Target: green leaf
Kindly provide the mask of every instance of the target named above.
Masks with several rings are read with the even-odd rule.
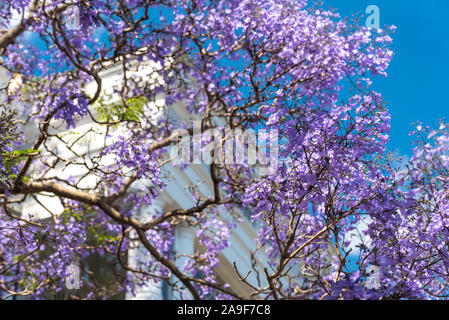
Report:
[[[35,154],[40,152],[40,150],[30,149],[26,149],[22,150],[15,150],[11,152],[11,155],[14,157],[26,156]]]

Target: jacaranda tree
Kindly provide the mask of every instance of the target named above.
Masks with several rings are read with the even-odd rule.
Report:
[[[0,290],[4,296],[31,295],[39,299],[59,295],[66,282],[66,266],[97,254],[114,267],[117,279],[108,285],[96,280],[92,271],[80,265],[86,291],[71,297],[105,299],[135,285],[135,279],[165,281],[176,290],[185,290],[192,298],[240,299],[239,295],[215,278],[219,255],[229,244],[228,239],[239,218],[235,213],[224,218],[220,212],[248,208],[258,231],[258,252],[253,256],[264,257],[269,266],[261,269],[258,260],[253,258],[258,283],[251,282],[236,268],[236,276],[249,283],[256,298],[279,299],[385,299],[446,298],[448,294],[449,134],[443,122],[437,131],[416,125],[414,155],[408,163],[399,162],[387,149],[390,116],[383,97],[370,86],[377,75],[384,76],[394,52],[389,48],[393,27],[371,30],[320,5],[301,0],[135,0],[117,1],[95,0],[3,0],[0,5],[1,25],[0,43],[1,67],[7,70],[18,88],[8,90],[5,104],[16,109],[15,122],[21,136],[10,141],[3,131],[13,132],[2,122],[1,170],[7,173],[7,183],[2,184],[0,223]],[[181,102],[193,118],[201,121],[200,132],[213,128],[278,131],[278,167],[267,175],[259,176],[257,166],[213,160],[209,166],[214,196],[204,199],[191,189],[197,206],[155,213],[150,221],[140,221],[136,215],[140,207],[150,206],[165,188],[164,177],[169,150],[176,142],[176,129],[183,129],[193,135],[191,120],[172,118],[170,106]],[[65,211],[49,220],[36,220],[31,212],[18,213],[13,208],[43,192],[59,197]],[[181,269],[175,262],[181,257],[173,249],[173,231],[181,222],[195,228],[199,242],[206,249],[189,256]],[[102,146],[96,153],[76,148],[76,144],[54,128],[77,133],[78,123],[88,120],[103,131],[97,133]],[[153,258],[135,267],[127,264],[126,254],[129,244],[137,239]],[[111,65],[120,66],[122,80],[120,87],[108,92],[99,73]],[[154,67],[142,80],[131,77],[129,69],[151,60]],[[80,168],[81,176],[65,178],[49,174],[54,169],[63,170],[70,166]],[[68,28],[66,11],[71,8],[80,13],[80,29]],[[165,102],[154,117],[145,107],[163,95]],[[95,177],[96,183],[87,186],[82,183],[85,176]],[[375,286],[368,283],[374,266],[377,270]],[[111,133],[120,132],[111,142]],[[359,236],[357,249],[352,242]],[[89,85],[95,90],[84,90]]]

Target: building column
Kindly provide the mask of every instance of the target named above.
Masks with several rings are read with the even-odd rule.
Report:
[[[176,266],[182,273],[184,264],[190,259],[187,256],[192,256],[195,252],[195,231],[189,225],[182,224],[177,227],[175,231],[175,242],[174,247],[175,251],[178,256],[175,263]],[[192,300],[193,298],[189,290],[184,287],[180,281],[176,278],[178,285],[184,288],[180,291],[172,291],[170,298],[176,300]]]
[[[145,284],[141,285],[136,284],[135,289],[135,296],[128,288],[126,294],[126,300],[160,300],[164,299],[163,292],[163,281],[156,282],[150,278]],[[139,269],[139,264],[146,264],[154,258],[151,255],[139,240],[136,232],[134,230],[131,232],[128,253],[128,265],[132,268]],[[162,210],[162,203],[154,199],[152,205],[147,207],[141,208],[135,218],[144,223],[150,221],[153,214]],[[137,278],[135,282],[139,281]]]

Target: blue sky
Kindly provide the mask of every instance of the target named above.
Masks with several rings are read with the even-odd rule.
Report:
[[[380,10],[380,25],[395,25],[397,29],[393,37],[393,49],[395,54],[388,70],[388,78],[378,77],[374,79],[374,88],[383,95],[385,100],[388,104],[391,115],[391,138],[389,147],[393,150],[397,150],[404,155],[411,155],[410,138],[408,134],[411,130],[411,124],[419,119],[424,125],[435,126],[440,118],[445,118],[449,123],[449,0],[443,0],[343,0],[324,0],[325,6],[331,6],[337,9],[342,16],[351,16],[357,13],[365,18],[360,21],[364,23],[369,14],[365,14],[365,10],[368,5],[376,5]]]

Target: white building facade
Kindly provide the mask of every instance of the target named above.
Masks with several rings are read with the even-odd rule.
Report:
[[[155,211],[164,211],[178,209],[186,209],[196,206],[186,185],[197,184],[201,197],[211,197],[213,193],[213,184],[209,175],[207,165],[193,164],[183,171],[177,166],[169,166],[170,177],[165,180],[167,187],[150,207],[143,207],[135,218],[147,222]],[[251,254],[257,248],[256,239],[256,228],[250,221],[247,214],[241,212],[242,220],[233,231],[230,240],[230,246],[221,253],[220,264],[216,271],[220,280],[228,284],[234,292],[245,298],[256,298],[251,296],[252,289],[239,279],[234,269],[234,262],[238,267],[240,274],[246,274],[252,269]],[[86,119],[78,120],[76,129],[68,130],[63,124],[58,128],[51,129],[51,133],[61,135],[66,141],[71,141],[79,154],[94,153],[100,148],[99,142],[106,133],[102,127]],[[59,214],[64,210],[59,198],[51,194],[41,193],[36,195],[36,200],[30,198],[17,209],[24,213],[31,212],[39,219],[45,219],[54,214]],[[188,292],[181,296],[177,293],[173,292],[162,282],[149,281],[146,285],[137,287],[136,294],[126,293],[126,299],[152,300],[169,299],[190,299]],[[62,167],[58,165],[45,174],[49,177],[57,177],[64,179],[75,177],[80,180],[79,186],[85,189],[98,183],[98,177],[89,174],[74,164]],[[196,231],[187,225],[180,224],[175,231],[175,249],[178,254],[189,255],[200,249],[196,236]],[[101,72],[105,96],[113,96],[113,89],[119,87],[122,81],[121,65],[110,67]],[[130,74],[141,82],[147,79],[157,80],[154,76],[154,72],[147,72],[155,65],[150,61],[130,66]],[[135,267],[139,260],[148,258],[143,247],[136,242],[128,252],[128,264]],[[62,143],[52,140],[52,149],[69,162],[73,157],[73,153],[66,149]],[[194,120],[181,103],[169,107],[179,119],[189,119]],[[37,125],[29,125],[24,129],[25,141],[33,142],[36,136]],[[132,186],[136,192],[148,182],[141,180]],[[93,82],[83,89],[89,94],[97,88]],[[115,160],[104,156],[102,165],[106,166]],[[246,280],[257,283],[253,271]],[[162,96],[154,103],[163,105],[165,101]],[[180,268],[184,262],[182,258],[177,260],[177,267]],[[120,128],[112,134],[120,134],[120,130],[125,130]],[[156,111],[155,117],[159,116]],[[83,135],[83,139],[78,138]]]

